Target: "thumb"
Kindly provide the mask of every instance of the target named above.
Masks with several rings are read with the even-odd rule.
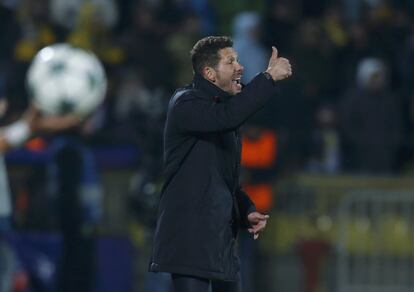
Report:
[[[274,46],[272,46],[272,54],[271,58],[277,59],[278,57],[278,51],[276,47]]]
[[[263,220],[267,220],[269,217],[269,215],[265,215],[258,212],[255,213],[255,218],[253,219],[261,221]]]
[[[259,219],[262,220],[267,220],[269,217],[269,215],[265,215],[261,214],[260,215]]]

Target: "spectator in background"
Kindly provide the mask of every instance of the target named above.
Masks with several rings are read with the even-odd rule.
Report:
[[[411,27],[411,32],[405,40],[402,46],[399,50],[399,54],[395,56],[394,60],[396,69],[395,72],[395,91],[401,99],[402,107],[402,114],[404,121],[405,134],[404,139],[404,151],[400,161],[412,161],[414,152],[413,144],[414,130],[414,53],[414,31]]]
[[[16,148],[22,145],[33,135],[43,131],[47,131],[56,133],[62,131],[78,126],[82,120],[73,115],[59,116],[42,116],[39,110],[31,106],[20,119],[0,129],[0,164],[0,192],[0,259],[1,257],[0,266],[1,276],[7,277],[11,277],[10,264],[10,254],[12,254],[2,240],[3,232],[8,231],[12,212],[11,197],[6,174],[6,169],[3,164],[3,153],[12,148]],[[6,279],[0,278],[0,291],[10,291],[1,289],[9,285]],[[66,184],[63,188],[59,190],[59,195],[64,194],[66,190],[73,188],[77,188],[77,185],[68,187]],[[63,209],[76,213],[75,211],[65,204]],[[70,172],[70,177],[76,177],[76,173]],[[73,226],[75,222],[68,223]],[[61,289],[58,291],[66,291]],[[33,275],[34,279],[37,276]],[[64,249],[64,255],[66,249]]]
[[[62,248],[57,277],[57,291],[64,292],[91,292],[95,290],[96,256],[96,231],[102,212],[102,198],[103,194],[93,154],[84,141],[82,131],[83,121],[79,120],[79,124],[67,129],[60,129],[50,137],[48,150],[49,154],[47,183],[50,197],[57,213],[62,239]],[[48,130],[49,125],[46,120],[38,126]]]
[[[268,46],[275,44],[277,45],[281,53],[290,56],[292,52],[293,38],[298,25],[300,21],[299,5],[298,1],[284,0],[279,1],[275,1],[271,3],[269,8],[265,12],[265,16],[263,24],[264,31],[263,34],[263,40],[265,45]]]
[[[15,111],[21,113],[27,107],[28,103],[25,87],[21,85],[25,83],[25,75],[28,67],[32,59],[39,49],[51,44],[62,40],[62,35],[60,30],[50,22],[48,6],[48,0],[30,1],[32,0],[24,0],[19,2],[14,13],[18,23],[17,29],[12,27],[12,30],[16,29],[15,34],[8,42],[11,41],[13,45],[12,54],[13,62],[9,63],[7,74],[7,94],[11,102],[10,107]]]
[[[396,43],[396,39],[402,39],[403,37],[400,30],[395,24],[401,20],[401,14],[396,14],[393,6],[390,1],[380,0],[382,1],[371,1],[374,3],[368,8],[364,12],[363,18],[372,43],[376,45],[371,47],[374,51],[375,56],[385,60],[390,68],[393,69],[393,65],[391,56],[399,46],[398,42]]]
[[[162,22],[158,20],[156,10],[147,4],[140,2],[136,2],[132,7],[130,13],[131,24],[127,31],[125,31],[121,37],[122,43],[126,51],[126,62],[131,65],[142,69],[142,77],[145,85],[151,89],[160,88],[172,91],[174,82],[172,77],[175,73],[170,56],[167,51],[165,45],[165,40],[168,30],[166,30]]]
[[[115,6],[111,1],[107,0],[107,3],[85,2],[79,7],[74,28],[68,35],[66,41],[81,48],[93,51],[105,65],[109,66],[120,65],[124,60],[125,56],[125,52],[117,43],[112,33],[112,26],[114,26],[116,21],[116,16]],[[112,14],[108,14],[106,10],[113,8]],[[115,20],[107,19],[113,17]],[[111,7],[108,3],[112,3]]]
[[[361,59],[374,55],[374,50],[371,45],[371,41],[369,33],[367,27],[362,23],[354,23],[348,27],[349,41],[341,57],[339,65],[341,69],[339,73],[340,78],[342,86],[340,87],[342,92],[347,88],[354,86],[355,78],[355,73],[357,69],[358,64]]]
[[[19,33],[19,25],[17,20],[14,16],[14,11],[9,7],[5,7],[0,5],[0,17],[2,24],[0,27],[0,97],[6,94],[8,79],[12,67],[14,63],[13,54],[14,44],[18,37]],[[2,116],[0,112],[0,120]]]
[[[270,214],[273,206],[274,200],[273,184],[275,179],[275,166],[277,154],[277,137],[275,131],[264,127],[253,121],[251,121],[242,128],[241,181],[242,186],[255,205],[258,211],[264,214]],[[239,245],[241,260],[241,270],[243,282],[243,292],[252,292],[257,290],[257,276],[255,272],[260,263],[259,262],[258,244],[246,233],[242,232],[240,236]]]
[[[351,91],[344,99],[340,107],[341,124],[343,132],[344,150],[344,165],[347,170],[355,171],[358,173],[367,173],[380,174],[391,173],[396,170],[397,155],[402,143],[403,126],[402,121],[400,103],[390,92],[387,68],[382,60],[374,58],[366,58],[361,61],[358,67],[356,78],[356,88]]]
[[[5,233],[9,231],[10,227],[10,222],[12,214],[12,210],[11,197],[5,163],[4,160],[2,148],[1,146],[2,142],[0,136],[0,292],[7,292],[11,290],[11,275],[10,275],[12,267],[9,259],[10,255],[8,244],[6,242],[3,237]],[[3,96],[0,96],[0,120],[1,120],[6,110],[7,103]],[[1,128],[0,131],[1,134]]]
[[[341,153],[339,131],[337,123],[337,114],[333,107],[328,105],[322,105],[316,112],[316,125],[312,133],[312,140],[309,165],[309,170],[312,172],[324,174],[337,174],[341,169],[341,161],[342,157]]]
[[[159,173],[162,166],[162,161],[160,158],[162,155],[162,137],[163,121],[165,114],[166,103],[165,92],[159,87],[151,88],[145,83],[143,70],[127,67],[124,71],[122,77],[116,96],[114,107],[115,120],[116,124],[115,134],[119,141],[123,141],[131,143],[137,146],[140,150],[142,155],[140,170],[140,174],[147,180],[153,181],[158,179]]]
[[[331,55],[332,68],[345,68],[342,64],[345,55],[349,46],[349,33],[344,18],[343,12],[340,6],[333,4],[327,7],[323,15],[321,24],[325,35],[329,43]],[[331,79],[332,84],[329,86],[327,94],[329,95],[329,103],[335,103],[338,96],[341,95],[340,91],[344,84],[344,80],[341,72],[335,72],[336,76]]]
[[[17,42],[14,51],[14,56],[16,60],[24,63],[30,62],[33,57],[39,50],[45,46],[58,41],[60,39],[56,31],[56,27],[50,22],[48,6],[48,0],[32,1],[28,0],[24,0],[20,2],[16,12],[20,27],[20,37]]]
[[[170,35],[166,42],[166,47],[171,56],[176,72],[177,73],[173,76],[175,88],[183,84],[187,84],[191,82],[193,75],[191,67],[191,62],[188,57],[190,51],[193,45],[202,35],[200,20],[195,13],[187,13],[183,18],[177,30]]]
[[[276,132],[272,129],[267,128],[253,121],[251,121],[242,128],[242,153],[241,159],[242,171],[241,182],[258,210],[263,213],[269,213],[273,205],[272,183],[275,178],[275,173],[276,159],[278,155],[278,138]]]
[[[259,13],[254,12],[243,12],[235,16],[233,23],[233,32],[234,48],[238,53],[238,57],[241,63],[245,65],[245,69],[242,78],[242,83],[248,83],[266,66],[269,55],[260,42],[261,21]]]
[[[262,42],[262,31],[263,31],[261,15],[257,12],[253,11],[247,11],[236,14],[233,20],[233,34],[234,46],[238,53],[238,58],[240,63],[245,65],[241,83],[246,84],[254,78],[266,64],[269,56],[269,54],[264,48]],[[274,127],[274,123],[273,123],[275,111],[278,107],[274,104],[279,101],[274,100],[270,100],[271,105],[260,110],[253,118],[257,122],[268,127]]]
[[[162,133],[165,114],[166,104],[165,92],[159,87],[151,88],[144,82],[143,75],[144,73],[142,68],[131,67],[127,66],[122,73],[119,86],[115,95],[114,104],[114,130],[112,136],[117,141],[132,144],[139,150],[140,162],[131,180],[130,199],[129,206],[130,206],[135,218],[149,230],[153,230],[155,223],[155,217],[156,205],[158,201],[157,193],[157,189],[160,178],[162,162]],[[167,292],[170,284],[170,277],[163,275],[150,273],[145,281],[145,291],[158,292]]]
[[[209,0],[190,0],[186,1],[189,2],[193,10],[201,20],[201,29],[202,35],[207,35],[215,33],[217,30],[217,20],[216,11]]]
[[[9,228],[10,222],[9,222],[11,215],[11,201],[10,192],[4,159],[3,155],[5,151],[5,147],[2,145],[6,142],[3,141],[3,131],[0,127],[0,236],[1,238],[1,233]],[[0,121],[6,110],[7,105],[7,101],[5,100],[4,96],[0,96]]]
[[[305,100],[313,105],[314,108],[327,98],[331,98],[330,93],[334,84],[333,80],[334,76],[334,65],[333,50],[325,31],[322,26],[320,21],[312,19],[307,19],[301,22],[298,28],[294,45],[295,66],[298,70],[298,74],[296,78],[301,87]]]
[[[217,15],[217,31],[232,33],[232,22],[234,18],[241,12],[246,11],[255,11],[261,14],[265,11],[266,4],[266,0],[262,0],[250,1],[243,0],[239,1],[211,1],[216,15]],[[274,43],[270,45],[275,45]],[[207,1],[203,0],[201,1]]]
[[[346,19],[348,23],[355,23],[361,20],[362,10],[364,3],[364,1],[358,0],[341,0],[341,5],[343,8],[344,14]]]
[[[49,5],[50,17],[53,22],[68,31],[73,31],[79,25],[79,21],[82,16],[81,10],[83,10],[85,5],[94,5],[96,14],[92,15],[90,20],[93,22],[98,22],[107,28],[113,28],[117,25],[119,18],[118,3],[113,0],[72,1],[62,0],[49,0]]]
[[[341,48],[345,47],[347,45],[349,38],[348,34],[344,20],[343,14],[342,14],[339,6],[335,5],[330,5],[326,10],[323,16],[322,20],[322,25],[325,31],[327,36],[334,47]]]

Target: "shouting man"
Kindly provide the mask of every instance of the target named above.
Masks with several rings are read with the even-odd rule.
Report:
[[[257,212],[254,205],[240,186],[238,181],[240,166],[241,144],[238,129],[246,120],[265,105],[266,101],[276,95],[277,81],[287,78],[292,74],[291,65],[287,59],[278,57],[277,49],[273,47],[268,67],[243,88],[240,82],[244,67],[239,63],[231,38],[220,36],[211,36],[199,40],[192,49],[191,54],[194,73],[193,83],[176,91],[170,101],[164,135],[164,184],[161,195],[156,229],[150,271],[171,273],[175,292],[208,292],[210,285],[213,292],[240,292],[239,260],[235,244],[239,227],[246,228],[256,240],[261,231],[265,228],[268,216]]]

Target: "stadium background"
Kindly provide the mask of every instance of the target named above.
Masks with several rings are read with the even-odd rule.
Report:
[[[245,81],[262,68],[269,55],[271,45],[277,46],[279,54],[291,60],[295,76],[281,85],[281,95],[275,98],[244,127],[243,182],[261,209],[272,215],[268,228],[258,242],[254,242],[245,235],[240,239],[246,292],[263,291],[411,291],[414,287],[414,226],[413,222],[414,200],[413,162],[414,91],[414,2],[407,0],[266,0],[248,1],[166,0],[116,1],[2,0],[0,6],[0,95],[8,98],[9,110],[1,122],[3,126],[19,117],[29,103],[24,85],[25,73],[34,54],[42,47],[57,42],[69,42],[95,52],[105,65],[110,83],[105,102],[88,122],[84,132],[85,140],[92,150],[99,167],[103,197],[89,202],[90,213],[102,213],[97,222],[96,243],[96,268],[91,268],[95,291],[168,291],[168,279],[162,275],[150,275],[146,272],[160,179],[162,148],[162,129],[167,101],[173,90],[191,80],[189,51],[196,40],[205,35],[232,35],[242,63],[246,67]],[[47,193],[48,138],[40,137],[6,155],[13,196],[13,231],[4,235],[12,246],[8,258],[12,263],[12,270],[6,270],[0,261],[1,281],[12,280],[14,291],[56,291],[53,284],[61,240],[58,219]],[[90,291],[80,286],[76,291]]]

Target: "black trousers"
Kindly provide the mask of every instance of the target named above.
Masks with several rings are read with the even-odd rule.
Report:
[[[174,292],[235,292],[241,292],[241,286],[240,282],[236,282],[218,281],[189,276],[183,275],[172,274],[172,278],[173,282]],[[208,289],[211,287],[211,290]]]
[[[93,232],[84,232],[83,228],[82,211],[79,191],[78,191],[81,181],[81,166],[83,162],[79,150],[71,146],[63,147],[55,156],[58,172],[57,176],[58,188],[56,195],[59,195],[58,204],[62,236],[62,255],[58,271],[57,282],[57,291],[62,292],[89,292],[94,291],[95,267],[95,258],[96,242]]]

